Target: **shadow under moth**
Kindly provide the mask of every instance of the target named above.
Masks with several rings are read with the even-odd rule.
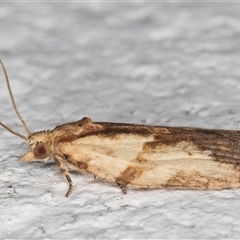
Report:
[[[70,195],[73,189],[73,183],[69,174],[69,170],[93,174],[94,178],[99,177],[115,183],[121,188],[123,193],[126,193],[128,185],[138,188],[162,188],[167,187],[176,188],[199,189],[222,189],[227,188],[240,187],[240,172],[239,168],[240,164],[240,131],[236,130],[216,130],[186,127],[173,127],[104,122],[92,122],[90,118],[85,117],[78,121],[64,124],[56,127],[52,130],[45,130],[31,133],[27,127],[17,108],[10,86],[9,80],[4,65],[0,59],[0,63],[3,69],[8,89],[15,112],[21,121],[28,135],[26,136],[14,131],[2,122],[0,124],[13,134],[22,138],[28,142],[30,146],[30,150],[23,155],[20,159],[25,162],[54,160],[61,171],[67,179],[69,186],[66,196]]]

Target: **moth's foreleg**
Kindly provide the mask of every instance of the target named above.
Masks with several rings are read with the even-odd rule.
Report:
[[[67,198],[70,195],[73,190],[73,183],[71,179],[68,171],[68,167],[63,163],[56,158],[54,158],[54,160],[57,164],[59,168],[66,178],[69,184],[69,188],[66,194],[65,195]]]
[[[68,173],[67,175],[64,174],[69,184],[69,188],[66,194],[64,195],[67,197],[72,193],[73,189],[73,183]]]

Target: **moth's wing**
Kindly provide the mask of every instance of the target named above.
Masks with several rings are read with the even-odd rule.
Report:
[[[87,133],[79,136],[71,142],[63,142],[59,145],[59,149],[67,156],[69,162],[82,171],[85,171],[113,182],[124,181],[128,184],[140,187],[161,187],[165,186],[195,188],[222,188],[235,186],[239,186],[239,171],[235,166],[239,161],[239,157],[238,134],[225,131],[204,130],[200,129],[184,128],[151,127],[122,124],[124,125],[99,124],[104,127],[101,131]]]

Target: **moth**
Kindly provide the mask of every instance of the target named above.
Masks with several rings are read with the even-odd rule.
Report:
[[[64,124],[56,127],[52,130],[45,130],[31,133],[28,129],[26,124],[18,110],[12,93],[7,73],[1,59],[0,61],[5,77],[9,93],[14,109],[22,124],[28,136],[16,132],[2,122],[0,124],[9,131],[28,142],[30,146],[30,150],[19,159],[25,162],[40,161],[46,162],[49,159],[53,159],[67,180],[69,185],[66,197],[70,195],[73,189],[73,184],[69,172],[73,170],[82,173],[89,173],[94,175],[94,178],[98,177],[117,184],[121,188],[123,193],[127,193],[127,187],[132,186],[138,188],[162,188],[166,187],[177,188],[200,189],[222,189],[227,188],[240,187],[240,173],[239,169],[240,163],[240,131],[234,130],[216,130],[186,127],[149,126],[145,125],[120,123],[102,122],[94,122],[89,118],[85,117],[78,121]]]

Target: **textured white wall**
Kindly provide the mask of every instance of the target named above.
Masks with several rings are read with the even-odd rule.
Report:
[[[0,3],[0,55],[6,66],[19,109],[31,130],[51,129],[60,124],[80,119],[84,116],[91,117],[95,121],[130,122],[163,125],[195,126],[209,128],[239,129],[240,110],[240,67],[240,27],[240,3],[77,3],[29,3]],[[76,174],[71,175],[75,185],[75,190],[69,198],[64,197],[67,187],[66,181],[54,163],[23,163],[17,160],[29,148],[26,143],[0,128],[0,238],[103,238],[107,239],[136,238],[240,238],[240,190],[206,191],[182,191],[169,189],[157,190],[129,190],[127,195],[123,195],[117,186],[100,180],[94,181],[92,176]],[[17,131],[24,132],[11,106],[3,75],[0,76],[0,119]]]

